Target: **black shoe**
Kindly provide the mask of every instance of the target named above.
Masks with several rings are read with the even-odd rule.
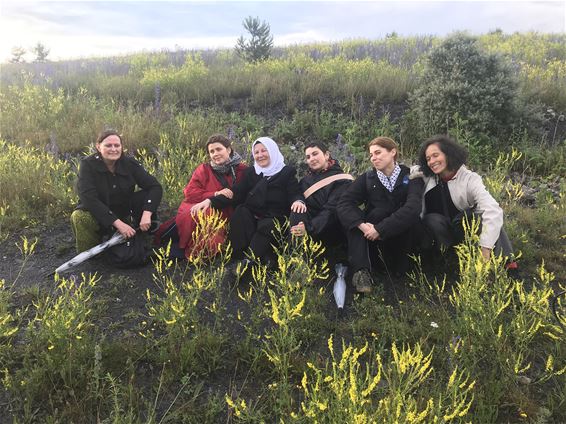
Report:
[[[243,260],[238,260],[231,263],[226,267],[227,273],[231,278],[238,281],[244,279],[245,276],[251,275],[251,271],[253,264],[249,259],[241,259]]]

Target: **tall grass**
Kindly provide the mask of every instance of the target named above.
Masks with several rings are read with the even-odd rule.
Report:
[[[60,160],[47,153],[27,145],[17,146],[0,139],[0,203],[0,230],[9,232],[17,228],[25,226],[34,226],[42,222],[51,223],[62,218],[70,211],[72,206],[76,201],[76,196],[74,192],[74,184],[76,173],[72,163]]]

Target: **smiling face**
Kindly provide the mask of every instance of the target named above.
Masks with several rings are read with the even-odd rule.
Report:
[[[329,152],[324,153],[319,147],[310,147],[305,150],[305,156],[306,162],[311,171],[316,172],[324,170],[328,168],[329,164],[330,156]]]
[[[257,165],[263,168],[265,168],[269,166],[270,162],[270,158],[269,153],[266,147],[261,143],[258,143],[254,146],[253,151],[253,156],[255,161]]]
[[[380,171],[389,176],[392,173],[395,166],[395,158],[397,154],[397,150],[394,148],[389,150],[379,145],[371,145],[369,148],[370,160],[373,165],[375,169]]]
[[[438,144],[435,143],[428,146],[425,151],[425,156],[427,164],[433,173],[442,177],[444,175],[450,172],[447,167],[447,159],[445,154],[443,153]]]
[[[121,157],[122,153],[122,143],[120,138],[116,135],[110,135],[102,140],[101,142],[96,144],[96,148],[102,157],[104,161],[108,163],[112,163],[116,161]]]
[[[208,148],[208,152],[211,160],[215,165],[221,165],[226,163],[230,160],[231,148],[227,147],[220,143],[210,143],[207,148]]]

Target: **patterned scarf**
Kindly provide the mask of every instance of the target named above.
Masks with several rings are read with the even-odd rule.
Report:
[[[382,171],[376,170],[377,175],[379,179],[382,184],[389,192],[393,192],[398,177],[401,171],[400,165],[396,164],[395,163],[395,167],[390,177],[386,176]]]
[[[225,175],[229,173],[232,175],[234,182],[236,178],[235,167],[242,162],[242,158],[237,152],[233,151],[231,156],[229,160],[225,163],[220,165],[216,165],[211,160],[210,165],[213,170],[221,175]]]

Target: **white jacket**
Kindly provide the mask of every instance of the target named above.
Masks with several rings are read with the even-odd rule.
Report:
[[[497,202],[486,189],[483,183],[481,176],[462,165],[451,180],[447,183],[452,201],[456,208],[460,211],[471,209],[477,214],[481,215],[482,221],[482,230],[480,236],[480,246],[492,249],[499,237],[501,229],[503,225],[503,211]],[[430,177],[424,177],[425,185],[424,193],[426,193],[438,184],[438,177],[434,175]],[[424,196],[423,197],[423,209],[422,214],[426,214]]]

